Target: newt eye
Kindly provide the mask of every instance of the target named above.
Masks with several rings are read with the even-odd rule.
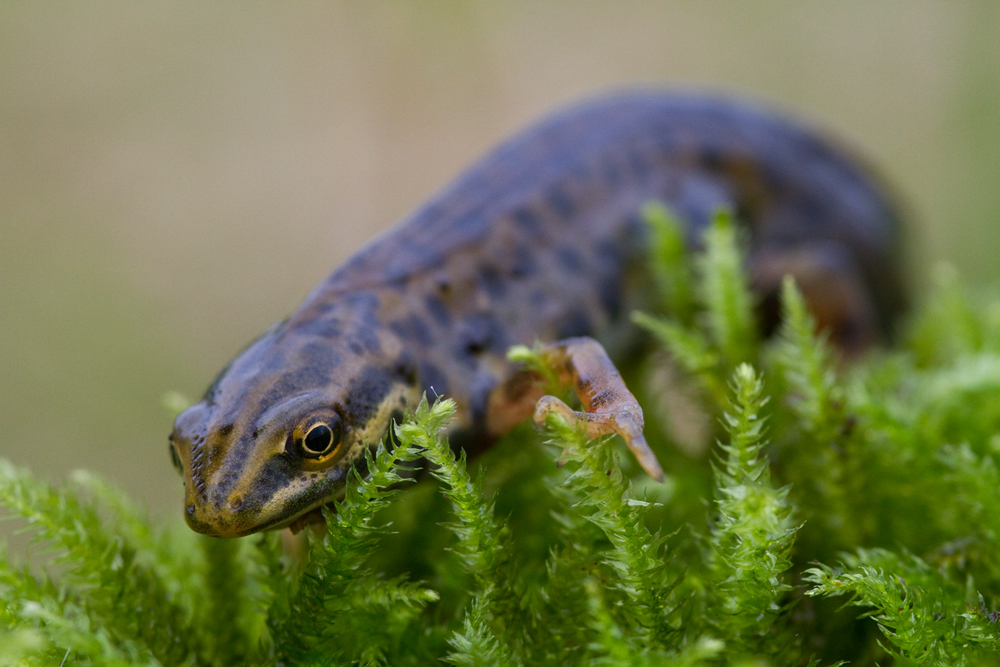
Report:
[[[317,459],[327,455],[333,451],[339,446],[342,439],[342,427],[338,419],[330,423],[317,423],[311,426],[299,442],[299,453],[303,458]]]

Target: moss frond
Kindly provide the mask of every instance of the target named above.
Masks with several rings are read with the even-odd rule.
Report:
[[[203,613],[199,614],[199,620],[208,635],[214,638],[211,650],[213,663],[221,665],[245,663],[252,645],[246,622],[250,616],[246,608],[249,603],[245,596],[246,576],[241,555],[241,544],[235,541],[206,538],[201,541],[204,552],[206,568],[204,577],[205,587],[205,597]]]
[[[589,647],[598,654],[590,664],[611,667],[652,667],[656,666],[691,667],[714,664],[724,653],[725,646],[723,642],[704,635],[674,651],[665,651],[656,647],[638,646],[615,621],[607,606],[599,584],[594,578],[585,581],[592,629],[597,633]]]
[[[576,496],[575,509],[586,509],[585,518],[602,530],[612,548],[602,555],[602,561],[614,575],[613,585],[624,599],[619,610],[634,632],[647,633],[654,643],[665,647],[670,645],[671,620],[675,607],[670,595],[678,583],[679,575],[669,570],[665,554],[665,538],[648,530],[645,524],[645,514],[653,504],[634,496],[605,438],[591,443],[581,428],[554,414],[549,414],[546,423],[550,431],[551,444],[562,450],[561,460],[574,463],[577,467],[566,479],[565,483]]]
[[[806,580],[815,585],[806,594],[812,596],[848,596],[848,605],[870,609],[865,615],[874,619],[890,643],[885,645],[889,653],[900,660],[911,660],[918,664],[951,665],[981,664],[982,659],[1000,652],[1000,639],[996,627],[998,614],[987,609],[981,596],[975,593],[971,580],[966,587],[943,577],[921,559],[909,553],[896,554],[883,549],[859,550],[854,554],[845,556],[839,568],[820,566],[806,571]]]
[[[519,664],[508,647],[517,643],[518,608],[509,561],[508,537],[505,530],[494,522],[494,503],[484,497],[481,475],[473,481],[467,470],[465,452],[456,457],[440,429],[421,428],[411,424],[403,427],[411,436],[428,461],[435,466],[430,472],[444,484],[442,491],[449,500],[457,520],[447,525],[458,538],[458,545],[454,549],[465,569],[475,579],[475,594],[465,618],[462,631],[455,633],[450,642],[454,650],[447,659],[457,665],[487,664],[512,665]],[[453,402],[446,400],[435,404],[434,409],[450,417],[456,408]],[[423,402],[417,413],[427,407]]]
[[[698,380],[714,402],[721,403],[726,397],[726,384],[721,378],[722,363],[720,355],[713,347],[707,336],[698,330],[683,326],[679,322],[669,318],[652,316],[642,312],[632,313],[633,322],[653,335],[685,372]]]
[[[698,381],[715,405],[725,405],[728,376],[739,363],[757,360],[758,344],[753,308],[754,302],[744,270],[744,253],[731,213],[721,208],[704,234],[705,252],[690,258],[684,249],[676,248],[673,242],[667,244],[672,250],[661,261],[656,252],[652,271],[667,307],[668,316],[654,316],[637,311],[630,316],[633,322],[653,335],[686,373]],[[669,215],[654,208],[648,216],[654,238],[675,235]],[[676,284],[684,284],[683,294],[692,294],[693,298],[674,306]],[[682,271],[675,265],[683,259],[695,269]]]
[[[103,665],[158,664],[139,643],[111,636],[107,628],[101,623],[92,621],[86,610],[75,601],[70,599],[45,575],[35,576],[26,568],[12,568],[4,557],[0,562],[0,597],[3,601],[3,607],[0,611],[0,623],[4,629],[0,645],[7,644],[7,650],[0,653],[0,665],[5,658],[12,665],[52,662],[56,663],[72,653],[75,661],[81,660]]]
[[[845,391],[837,378],[833,352],[828,343],[825,332],[817,333],[815,320],[808,311],[806,302],[791,276],[785,276],[782,286],[782,322],[777,338],[770,351],[769,360],[776,375],[776,384],[784,389],[784,397],[797,438],[782,452],[796,474],[791,479],[807,499],[802,503],[807,509],[822,507],[823,513],[807,513],[807,539],[827,542],[831,553],[841,546],[856,544],[857,536],[848,495],[852,492],[849,481],[850,471],[846,470],[840,452],[852,446]],[[818,530],[825,532],[822,538],[812,536]]]
[[[540,379],[545,392],[552,394],[558,394],[563,391],[556,370],[544,362],[542,343],[536,342],[533,346],[519,345],[512,346],[507,353],[507,359],[520,365],[527,370],[536,373]]]
[[[984,314],[988,316],[993,311],[977,308],[967,289],[960,282],[955,267],[946,263],[941,263],[934,267],[932,274],[932,289],[925,305],[911,328],[909,344],[913,350],[916,363],[920,366],[946,363],[962,355],[980,351],[986,338],[984,328]]]
[[[146,650],[156,659],[165,664],[180,664],[204,652],[201,630],[191,623],[191,610],[183,608],[169,592],[169,588],[155,570],[142,562],[134,545],[106,524],[95,506],[84,502],[74,495],[61,492],[0,460],[0,503],[11,513],[25,520],[36,539],[57,550],[59,561],[67,567],[66,581],[71,582],[76,594],[76,606],[83,612],[87,626],[101,627],[113,646],[131,653],[136,646]],[[39,602],[29,607],[31,612],[41,625],[55,633],[68,631],[72,626],[56,621],[60,612]]]
[[[493,522],[494,505],[483,496],[481,476],[474,480],[468,473],[464,450],[456,457],[452,451],[447,438],[442,435],[440,428],[419,428],[415,423],[402,426],[402,437],[411,437],[421,452],[434,466],[430,473],[443,482],[446,488],[444,492],[451,504],[457,520],[448,525],[459,539],[458,545],[454,550],[466,568],[475,578],[478,586],[484,588],[498,585],[498,568],[505,556],[502,532]],[[434,408],[450,418],[455,409],[454,401],[446,400],[435,404]],[[418,418],[422,410],[427,409],[424,402],[417,410]]]
[[[396,485],[408,481],[397,472],[397,462],[415,461],[420,454],[416,441],[425,430],[438,430],[450,413],[442,408],[428,409],[424,400],[415,417],[422,422],[423,430],[396,427],[397,443],[390,451],[382,441],[374,452],[365,452],[367,474],[363,478],[356,470],[348,481],[343,501],[336,503],[335,511],[325,511],[327,532],[321,539],[313,540],[309,562],[288,605],[274,605],[269,624],[274,643],[274,661],[293,664],[318,655],[349,655],[360,646],[365,646],[365,637],[342,633],[339,621],[341,616],[352,611],[344,602],[357,595],[364,597],[361,587],[373,585],[364,566],[364,561],[377,545],[380,537],[388,528],[377,523],[376,516],[398,492]],[[415,588],[410,592],[412,603],[424,605],[430,596]],[[310,619],[323,619],[322,623],[311,623]]]
[[[727,209],[719,209],[704,236],[705,252],[695,259],[698,270],[698,299],[704,305],[705,330],[721,352],[729,368],[735,368],[739,363],[755,361],[757,345],[756,324],[753,311],[753,298],[749,288],[739,241],[738,229],[733,220],[732,214]]]
[[[732,648],[737,648],[745,654],[777,654],[779,646],[789,638],[775,635],[773,630],[785,604],[784,597],[791,587],[786,572],[792,567],[791,552],[797,528],[793,521],[787,488],[776,488],[771,483],[769,461],[761,452],[765,444],[762,410],[767,401],[760,376],[746,363],[734,371],[732,387],[733,398],[731,411],[724,416],[729,443],[720,445],[721,452],[716,473],[716,499],[717,515],[711,537],[716,590],[723,611],[714,624],[720,637]]]
[[[817,335],[815,321],[808,311],[803,297],[791,276],[785,276],[782,286],[782,321],[775,356],[778,368],[790,392],[789,405],[798,420],[812,436],[827,441],[843,420],[843,392],[836,382],[831,352],[824,335]]]
[[[492,616],[489,609],[494,596],[492,587],[479,590],[472,602],[464,620],[462,630],[455,632],[449,640],[452,650],[447,657],[448,662],[461,667],[513,667],[522,663],[513,656],[507,646],[498,639],[491,626]]]
[[[652,277],[661,300],[662,311],[670,313],[682,323],[690,324],[695,309],[694,290],[694,283],[687,250],[688,244],[684,225],[664,205],[657,203],[649,203],[642,211],[650,232],[649,252]]]

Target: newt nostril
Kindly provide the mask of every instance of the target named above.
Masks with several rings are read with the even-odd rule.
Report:
[[[237,511],[241,509],[243,505],[244,501],[242,496],[238,495],[235,495],[230,498],[228,505],[228,508],[232,511]]]

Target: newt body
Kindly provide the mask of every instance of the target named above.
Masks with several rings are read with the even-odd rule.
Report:
[[[222,371],[200,402],[179,416],[170,440],[175,462],[185,477],[186,520],[196,532],[232,537],[287,525],[336,496],[353,461],[382,437],[391,421],[424,392],[453,397],[459,405],[457,426],[471,446],[481,446],[522,419],[526,388],[505,353],[511,345],[587,336],[614,341],[627,325],[627,314],[644,292],[644,228],[639,211],[649,200],[663,201],[684,223],[694,246],[717,207],[727,205],[750,230],[750,279],[765,301],[777,292],[784,273],[795,275],[819,320],[846,351],[861,349],[887,334],[904,299],[898,272],[898,226],[893,206],[860,167],[815,135],[769,113],[731,101],[648,92],[623,95],[581,105],[559,113],[503,144],[397,227],[355,255],[319,285],[289,319],[266,332]]]

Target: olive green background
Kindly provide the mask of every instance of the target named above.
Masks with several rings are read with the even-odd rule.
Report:
[[[507,0],[494,2],[158,3],[1,3],[0,8],[0,454],[55,479],[78,467],[89,467],[117,480],[158,513],[180,512],[180,484],[166,453],[171,420],[160,398],[169,389],[197,397],[221,366],[249,339],[294,308],[312,286],[360,245],[407,213],[498,140],[557,105],[598,92],[637,84],[694,87],[740,93],[813,120],[847,139],[893,182],[911,212],[912,273],[923,282],[935,260],[948,259],[973,283],[993,281],[999,272],[994,256],[1000,236],[1000,2],[668,2]]]

